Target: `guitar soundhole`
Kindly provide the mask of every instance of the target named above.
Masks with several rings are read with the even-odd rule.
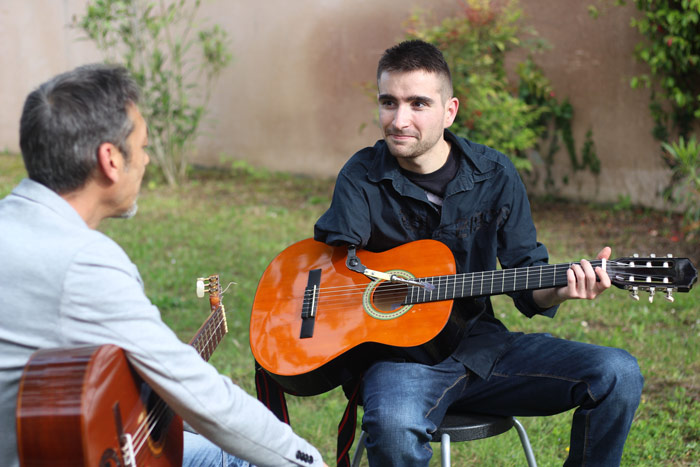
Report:
[[[100,467],[122,467],[122,464],[117,453],[114,449],[110,448],[105,450],[102,455],[99,464]]]
[[[169,428],[174,415],[172,411],[165,403],[149,386],[144,383],[141,388],[141,396],[145,403],[147,422],[150,434],[148,441],[149,448],[154,455],[159,455],[162,453]]]
[[[383,282],[375,288],[372,299],[372,303],[377,310],[384,312],[389,312],[394,311],[403,306],[407,295],[407,285],[388,282]]]

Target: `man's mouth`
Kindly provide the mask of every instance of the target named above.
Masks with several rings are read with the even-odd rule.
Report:
[[[387,135],[393,139],[401,141],[402,140],[407,140],[412,138],[416,138],[416,136],[415,135],[399,133],[389,133],[389,135]]]

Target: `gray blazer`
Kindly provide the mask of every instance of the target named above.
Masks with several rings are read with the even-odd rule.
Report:
[[[0,201],[0,466],[11,467],[18,466],[15,427],[15,414],[18,383],[26,362],[35,349],[113,343],[123,348],[135,369],[189,425],[228,452],[260,466],[297,465],[322,465],[319,452],[280,421],[258,401],[206,363],[191,346],[184,344],[162,321],[159,311],[146,297],[138,270],[119,246],[105,235],[88,227],[75,210],[54,192],[31,180],[23,180],[10,195]]]

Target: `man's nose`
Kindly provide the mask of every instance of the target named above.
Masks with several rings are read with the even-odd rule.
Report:
[[[403,105],[399,105],[396,110],[394,116],[393,123],[396,128],[404,128],[410,125],[410,107]]]

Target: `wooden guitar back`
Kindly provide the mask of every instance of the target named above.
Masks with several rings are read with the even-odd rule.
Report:
[[[118,430],[120,422],[125,433],[136,433],[139,426],[150,427],[144,420],[150,389],[131,368],[122,350],[113,344],[104,346],[41,350],[35,353],[27,364],[19,388],[17,414],[18,451],[21,466],[124,466]],[[168,466],[182,464],[182,421],[164,405],[165,424],[154,425],[156,436],[143,437],[144,447],[136,454],[135,465]]]

